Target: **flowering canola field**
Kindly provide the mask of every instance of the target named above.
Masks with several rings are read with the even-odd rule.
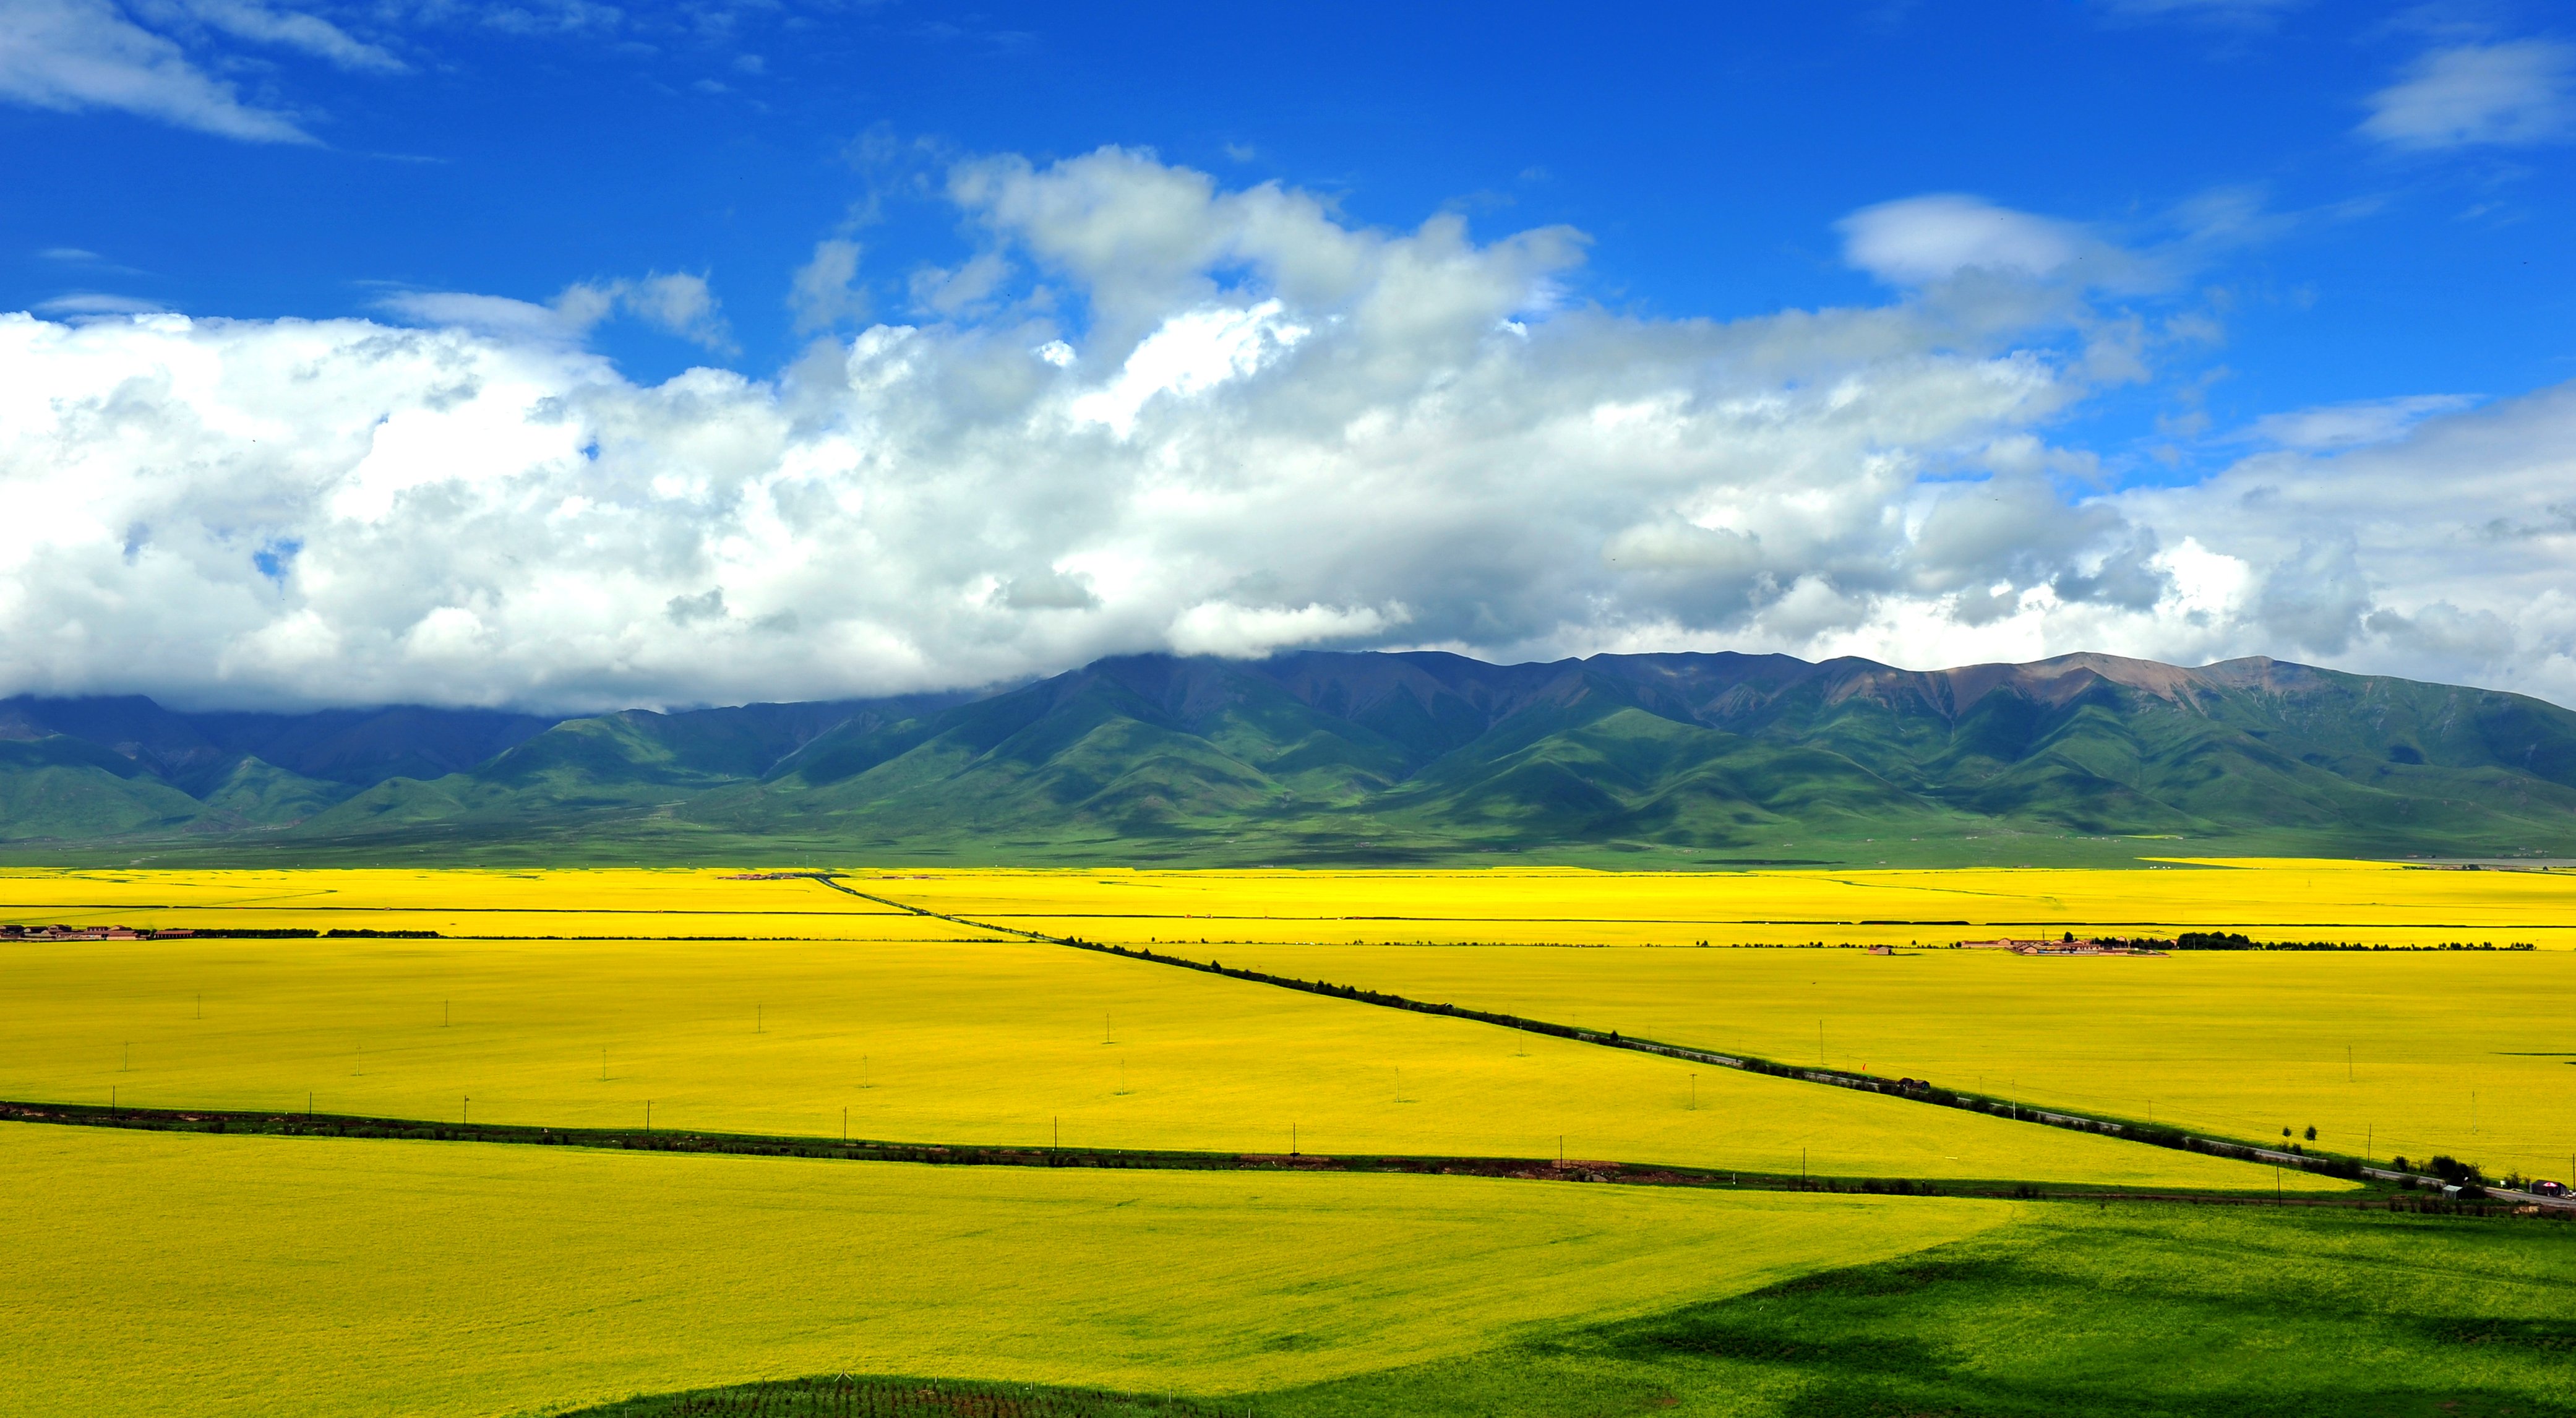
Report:
[[[142,1133],[0,1124],[0,1330],[11,1337],[6,1409],[25,1418],[550,1412],[645,1392],[820,1372],[888,1372],[1221,1393],[1327,1378],[1469,1352],[1515,1338],[1742,1292],[1803,1271],[1879,1260],[2007,1223],[2014,1203],[1558,1186],[1439,1177],[939,1168],[531,1147]]]
[[[2330,1151],[2377,1156],[2451,1154],[2505,1172],[2568,1178],[2576,1159],[2576,874],[2426,869],[2348,861],[2174,862],[2167,871],[2009,870],[1611,874],[1552,870],[1479,873],[960,873],[861,885],[885,897],[987,922],[1157,947],[1263,970],[1796,1062],[1819,1062],[2280,1144],[2284,1127]],[[1941,947],[1960,940],[2073,933],[2168,936],[2190,929],[2239,929],[2259,939],[2407,945],[2533,942],[2533,952],[2181,953],[2162,959],[2035,959]],[[1674,950],[1703,941],[1888,945],[1914,954],[1886,957],[1845,950]],[[1527,943],[1614,947],[1597,950],[1536,949]]]
[[[166,1107],[269,1109],[575,1127],[641,1125],[702,1129],[939,1142],[1232,1151],[1596,1158],[1850,1176],[2271,1188],[2271,1169],[1908,1102],[1365,1005],[1039,942],[408,940],[346,939],[0,942],[0,1097]]]
[[[1515,1010],[1668,1041],[1895,1076],[2279,1146],[2288,1127],[2304,1146],[2382,1159],[2447,1154],[2476,1161],[2492,1173],[2567,1178],[2576,1146],[2576,961],[2571,952],[2375,954],[2183,953],[2163,958],[2026,958],[1998,952],[1941,949],[1879,957],[1856,950],[1551,949],[1535,947],[1273,946],[1227,948],[1228,963],[1486,1008]]]
[[[487,937],[863,939],[930,940],[991,938],[994,932],[962,927],[807,883],[782,891],[775,884],[727,879],[738,873],[694,869],[520,870],[231,870],[192,872],[0,869],[0,923],[200,929],[404,930]]]
[[[981,871],[853,873],[849,885],[919,907],[1001,925],[1112,942],[1389,942],[1637,945],[1854,943],[1903,946],[2040,934],[2170,935],[2188,929],[2240,929],[2258,938],[2400,944],[2528,941],[2543,949],[2576,949],[2576,872],[2431,870],[2377,862],[2235,859],[2165,862],[2134,870],[2006,869],[1610,873],[1567,868],[1472,871]]]

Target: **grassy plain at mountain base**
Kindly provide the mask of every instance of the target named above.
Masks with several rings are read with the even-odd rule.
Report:
[[[896,1372],[1215,1393],[1265,1389],[1440,1358],[1940,1244],[2009,1220],[2012,1203],[1675,1191],[1440,1178],[928,1167],[526,1147],[165,1134],[1,1124],[0,1322],[13,1352],[0,1406],[28,1418],[545,1412],[647,1392],[814,1372]]]

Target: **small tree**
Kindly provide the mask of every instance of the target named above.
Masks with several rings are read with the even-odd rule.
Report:
[[[2307,1141],[2316,1141],[2318,1134],[2317,1130],[2314,1125],[2310,1125],[2305,1130],[2304,1136]]]
[[[2479,1180],[2480,1172],[2475,1165],[2459,1161],[2445,1154],[2432,1157],[2425,1164],[2425,1169],[2449,1183],[2467,1185]]]

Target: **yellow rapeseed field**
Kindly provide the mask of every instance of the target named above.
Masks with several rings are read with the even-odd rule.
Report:
[[[1418,1362],[1575,1325],[1741,1292],[1792,1274],[1883,1259],[2008,1222],[2013,1203],[1584,1187],[1462,1178],[950,1168],[500,1146],[154,1134],[0,1123],[0,1331],[10,1338],[0,1408],[23,1418],[279,1418],[367,1413],[466,1415],[536,1412],[748,1378],[870,1370],[1222,1394]]]
[[[2140,870],[2012,869],[1611,873],[1565,868],[1422,871],[845,870],[846,893],[799,880],[741,880],[739,869],[157,871],[0,869],[0,922],[439,930],[449,935],[767,936],[824,939],[981,935],[905,914],[886,901],[1017,929],[1114,942],[1434,942],[1574,944],[1927,943],[2068,931],[2126,935],[2237,927],[2263,938],[2415,944],[2468,940],[2576,949],[2576,872],[2434,870],[2374,862],[2237,859],[2161,862]]]
[[[912,905],[1003,925],[1114,942],[1446,942],[1571,944],[1932,943],[2049,933],[2140,935],[2213,928],[2244,929],[2258,938],[2402,944],[2530,941],[2545,949],[2576,948],[2576,873],[2436,870],[2373,862],[2239,859],[2221,862],[2171,861],[2134,870],[2010,869],[1606,873],[1567,868],[1472,871],[973,871],[853,873],[849,885]]]
[[[1598,1158],[1838,1175],[2269,1188],[2269,1169],[1864,1094],[1682,1063],[1027,941],[881,942],[310,940],[24,942],[0,944],[0,1097],[173,1107],[284,1109],[537,1125],[640,1126],[696,1129],[838,1135],[880,1139],[1137,1148]]]
[[[2284,1126],[2334,1152],[2474,1157],[2493,1170],[2568,1178],[2576,1157],[2576,874],[2445,870],[2353,861],[2233,860],[2166,862],[2162,869],[1608,874],[1578,871],[1253,873],[979,872],[853,883],[884,897],[978,920],[1225,958],[1255,968],[1800,1062],[1813,1060],[2279,1143]],[[2532,953],[2179,954],[2163,959],[2032,960],[1967,950],[1872,958],[1853,951],[1274,949],[1232,942],[1546,943],[1609,946],[1808,942],[1938,946],[1965,939],[2063,934],[2158,935],[2223,927],[2265,939],[2393,944],[2535,942]]]
[[[1827,1064],[2279,1144],[2290,1127],[2302,1143],[2349,1155],[2458,1155],[2489,1169],[2566,1179],[2576,1152],[2576,953],[2179,953],[2163,958],[2025,958],[2001,952],[1937,949],[1878,956],[1860,951],[1409,946],[1245,946],[1226,949],[1228,963],[1490,1009],[1501,1009],[1792,1062]]]
[[[516,937],[581,936],[627,938],[964,939],[990,936],[808,883],[745,882],[732,871],[689,869],[481,870],[219,870],[196,872],[16,869],[0,869],[0,922],[151,928],[428,930],[451,936]]]

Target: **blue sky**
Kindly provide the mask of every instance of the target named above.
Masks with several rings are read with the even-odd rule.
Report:
[[[274,4],[261,0],[0,0],[0,146],[12,199],[0,213],[0,306],[88,336],[144,310],[253,323],[341,319],[605,357],[625,388],[666,391],[692,367],[730,371],[776,398],[819,339],[842,351],[871,326],[933,328],[970,343],[1041,318],[1098,370],[1156,326],[1149,318],[1095,351],[1104,270],[960,193],[958,173],[1002,161],[1042,175],[1109,145],[1226,195],[1277,183],[1344,231],[1398,238],[1454,214],[1477,249],[1564,228],[1567,248],[1513,307],[1518,326],[1588,311],[1647,341],[1834,311],[1911,317],[1911,344],[1776,375],[1783,390],[1932,359],[2025,360],[2054,371],[2060,393],[1967,433],[1875,435],[1914,466],[1870,495],[1920,543],[1926,487],[2028,471],[2075,521],[1939,583],[1911,563],[1830,584],[1845,611],[1765,625],[1763,608],[1794,599],[1798,567],[1767,564],[1740,587],[1628,593],[1618,614],[1425,608],[1456,579],[1335,596],[1334,550],[1174,592],[1116,632],[1042,635],[1017,657],[923,639],[847,685],[737,666],[759,685],[810,693],[1034,670],[1090,649],[1183,647],[1172,628],[1208,604],[1340,628],[1314,643],[1442,643],[1494,653],[1749,642],[1813,650],[1921,643],[1886,597],[1949,598],[1949,624],[1978,628],[1978,598],[2100,582],[2106,546],[2155,543],[2170,621],[2192,597],[2170,555],[2188,533],[2135,497],[2216,486],[2255,459],[2387,457],[2421,419],[2494,417],[2575,377],[2576,27],[2547,5],[2350,5],[2180,0],[1964,5],[1617,7],[832,5]],[[2424,580],[2412,602],[2391,582],[2323,629],[2256,617],[2187,645],[2083,620],[1991,649],[2257,650],[2510,681],[2505,662],[2566,649],[2537,629],[2408,650],[2369,624],[2500,613]],[[1703,475],[1659,484],[1601,526],[1594,551],[1658,519],[1761,538],[1751,483]],[[274,506],[265,531],[218,519],[203,528],[292,602],[296,548],[331,535]],[[600,672],[575,688],[504,676],[473,699],[725,697],[724,687]],[[1217,256],[1159,320],[1211,301],[1246,310],[1286,286],[1262,258]],[[284,675],[198,668],[126,675],[182,695],[296,698]],[[6,660],[24,685],[94,686],[106,665],[25,648]],[[991,580],[1058,575],[1121,538],[1107,535]],[[2546,463],[2488,519],[2547,516]],[[416,695],[427,681],[391,672],[314,696]],[[1238,551],[1158,541],[1149,556],[1241,561]],[[1269,339],[1331,315],[1291,298]],[[397,641],[444,607],[409,604]],[[2330,535],[2281,533],[2313,560]]]

